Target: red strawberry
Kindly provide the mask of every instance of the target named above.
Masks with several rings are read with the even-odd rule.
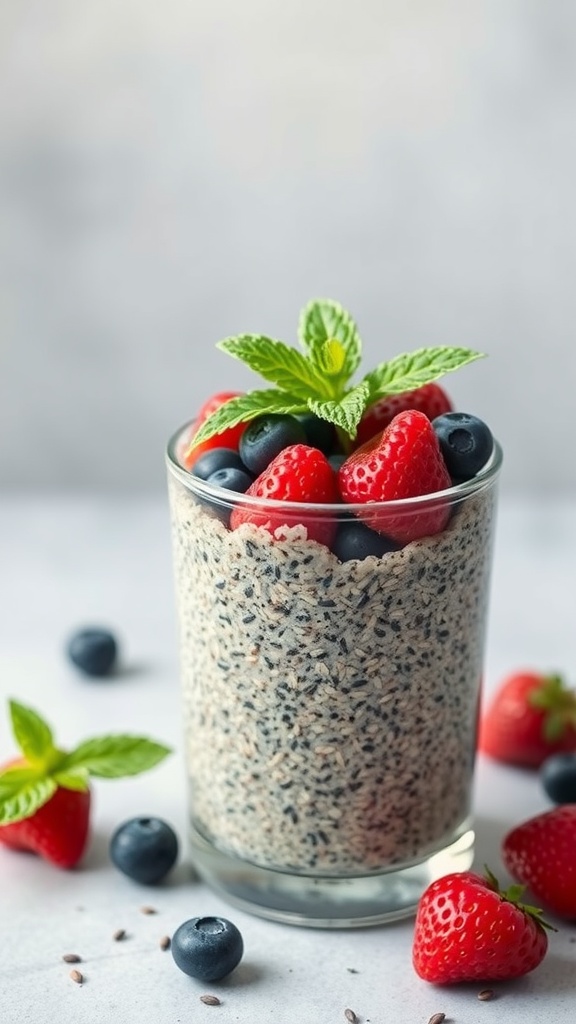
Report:
[[[381,398],[367,408],[362,417],[358,426],[355,444],[359,446],[363,444],[387,427],[392,420],[398,413],[409,409],[421,411],[431,420],[440,415],[452,411],[452,404],[447,395],[437,383],[429,383],[414,390]]]
[[[429,420],[423,412],[408,410],[398,414],[384,431],[353,452],[340,467],[338,481],[343,500],[350,503],[365,503],[382,502],[427,495],[451,487],[451,479],[442,456],[436,436]],[[381,510],[362,512],[362,519],[372,528],[401,543],[406,543],[417,538],[438,533],[445,528],[449,515],[449,508],[444,500],[424,508],[416,506],[402,512]]]
[[[104,736],[85,741],[71,751],[65,751],[55,745],[50,727],[34,710],[11,700],[9,704],[14,736],[25,756],[0,767],[0,843],[15,850],[32,851],[60,868],[72,868],[82,857],[88,840],[91,796],[89,776],[111,778],[138,774],[159,763],[169,751],[165,746],[142,737],[125,734]]]
[[[70,868],[77,864],[83,855],[88,841],[91,796],[89,790],[79,791],[58,787],[53,796],[29,817],[0,827],[0,843],[16,850],[26,850],[36,853],[60,868]]]
[[[478,749],[496,760],[515,765],[538,768],[551,754],[576,751],[576,693],[565,686],[561,678],[556,675],[547,676],[529,670],[513,674],[506,678],[498,689],[481,721]]]
[[[287,447],[276,456],[245,492],[247,496],[288,502],[326,504],[340,501],[334,472],[324,454],[317,449],[303,444],[295,444]],[[259,507],[238,507],[232,511],[230,523],[231,529],[236,529],[243,523],[249,522],[263,527],[273,534],[277,528],[302,524],[306,526],[308,538],[329,545],[335,532],[335,524],[317,512],[313,517],[308,510],[304,512],[284,512],[277,509],[261,511]]]
[[[188,440],[184,440],[181,461],[185,468],[191,469],[198,458],[207,451],[217,447],[223,447],[238,450],[239,440],[246,426],[246,422],[230,427],[197,445],[192,444],[191,440],[201,426],[210,415],[232,398],[238,397],[242,392],[220,392],[212,396],[202,405],[197,416],[188,433]]]
[[[507,833],[502,844],[503,861],[512,876],[528,887],[537,899],[560,917],[576,920],[576,804],[566,804],[538,815],[520,824]]]
[[[501,891],[495,878],[488,872],[485,878],[471,872],[451,873],[431,883],[421,897],[417,911],[413,944],[413,965],[418,975],[426,981],[442,984],[470,981],[491,981],[521,977],[538,966],[546,954],[548,943],[546,931],[538,909],[518,903],[523,887],[513,886],[507,891]]]

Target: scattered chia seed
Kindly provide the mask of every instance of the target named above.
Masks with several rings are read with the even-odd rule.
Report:
[[[347,969],[348,973],[354,974],[358,974],[359,972],[357,969],[348,967]]]
[[[69,976],[73,982],[79,985],[82,985],[84,980],[83,974],[77,969],[70,970]]]
[[[481,990],[478,994],[477,998],[481,1001],[488,1001],[493,999],[495,994],[492,989],[484,989],[486,990]]]
[[[76,963],[80,963],[82,959],[78,954],[73,953],[69,953],[62,956],[62,960],[67,963],[72,964]]]
[[[221,1000],[216,996],[208,994],[200,996],[200,1001],[206,1005],[215,1006],[221,1005]]]
[[[346,1008],[344,1012],[345,1019],[352,1024],[358,1024],[359,1019],[356,1013],[350,1008]]]
[[[432,1015],[429,1020],[427,1024],[442,1024],[446,1020],[446,1016],[444,1012],[439,1012]]]
[[[157,909],[151,906],[145,905],[140,908],[140,912],[145,915],[153,915],[158,913]]]
[[[126,930],[121,928],[115,931],[112,936],[114,941],[123,941],[126,937]]]
[[[159,945],[161,950],[168,950],[171,945],[171,939],[168,935],[164,935],[159,941]]]

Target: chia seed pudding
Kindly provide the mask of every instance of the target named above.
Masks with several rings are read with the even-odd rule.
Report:
[[[419,862],[453,842],[468,828],[490,565],[495,488],[485,487],[455,497],[450,521],[444,531],[382,555],[342,562],[324,545],[308,539],[305,526],[282,527],[273,534],[249,522],[232,531],[193,494],[194,486],[170,472],[170,495],[182,665],[187,766],[194,828],[220,850],[260,867],[314,876],[354,877]]]

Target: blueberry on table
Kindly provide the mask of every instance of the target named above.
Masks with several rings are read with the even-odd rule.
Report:
[[[550,756],[543,764],[540,770],[540,776],[543,787],[549,798],[556,804],[576,803],[576,752],[574,753],[563,753]]]
[[[192,475],[201,479],[206,480],[214,473],[224,469],[237,469],[245,472],[246,468],[241,459],[239,453],[235,450],[223,447],[211,449],[199,457],[194,463],[191,470]]]
[[[462,481],[470,479],[480,471],[491,456],[494,445],[492,433],[487,425],[479,418],[467,413],[459,412],[450,412],[437,417],[431,423],[438,439],[441,451],[448,470],[454,481]]]
[[[239,449],[240,457],[247,468],[257,476],[261,473],[280,452],[291,445],[307,443],[306,433],[302,424],[293,416],[286,414],[268,414],[257,417],[250,422],[244,431],[240,440]]]
[[[126,821],[116,829],[111,839],[109,849],[110,857],[115,866],[124,874],[139,883],[152,885],[161,881],[173,867],[177,859],[179,846],[177,837],[171,826],[162,819],[154,817],[138,817]]]
[[[198,917],[185,921],[172,936],[171,949],[175,963],[182,971],[190,976],[207,982],[219,980],[231,973],[239,963],[243,954],[243,939],[237,927],[227,919],[219,917]]]
[[[352,559],[363,559],[371,555],[380,557],[388,552],[398,550],[399,545],[387,537],[373,530],[358,520],[339,523],[335,538],[331,546],[333,552],[342,563]]]
[[[85,628],[74,633],[68,641],[67,652],[70,661],[85,674],[92,677],[103,677],[109,675],[114,667],[118,653],[118,645],[114,636],[110,631],[99,628]]]

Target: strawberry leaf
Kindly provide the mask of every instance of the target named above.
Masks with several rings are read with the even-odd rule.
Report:
[[[477,359],[482,358],[482,354],[465,348],[439,346],[420,349],[400,355],[387,362],[383,362],[362,379],[368,383],[370,390],[370,402],[383,396],[410,391],[436,380],[445,374],[453,371]]]
[[[106,778],[115,778],[139,774],[153,767],[165,758],[171,751],[168,747],[143,737],[121,734],[105,736],[85,741],[63,759],[58,769],[59,773],[69,773],[72,769],[74,775],[78,775],[78,769],[83,769],[86,774]]]
[[[207,418],[193,437],[186,455],[198,444],[210,438],[228,428],[243,422],[248,422],[258,416],[270,413],[297,413],[305,411],[308,403],[298,397],[278,389],[256,390],[229,400]]]
[[[360,364],[362,349],[361,341],[356,324],[348,312],[337,302],[327,299],[317,299],[309,302],[301,312],[299,323],[299,337],[301,345],[315,365],[322,368],[322,350],[326,341],[335,340],[340,343],[344,351],[344,359],[340,373],[344,383],[350,379]]]
[[[357,427],[363,413],[369,391],[368,386],[364,381],[348,391],[340,401],[321,401],[313,399],[309,399],[308,406],[311,411],[321,418],[327,420],[343,430],[351,438],[356,437]]]
[[[320,373],[312,361],[293,348],[280,341],[274,340],[264,336],[246,334],[221,340],[216,347],[242,361],[265,379],[275,384],[284,391],[304,401],[312,395],[330,397],[331,393],[327,386],[326,378]]]
[[[26,776],[26,770],[22,770],[20,774],[5,772],[0,778],[0,826],[10,824],[31,816],[52,797],[57,787],[53,779],[48,777],[38,778],[37,774],[32,778]]]
[[[56,752],[50,727],[34,710],[14,700],[9,700],[9,707],[13,734],[22,752],[27,759],[34,761],[42,761],[49,760]]]

